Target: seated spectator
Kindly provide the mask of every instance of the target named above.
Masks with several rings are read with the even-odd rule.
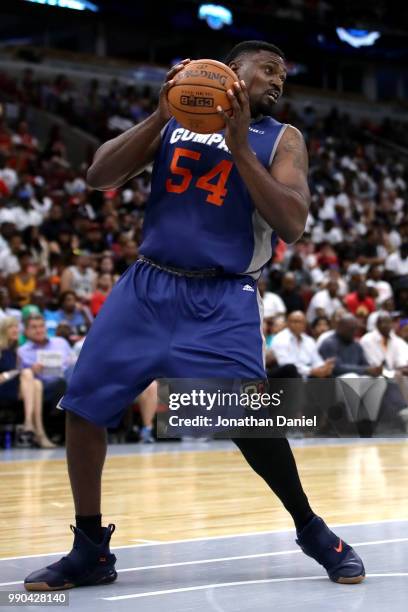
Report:
[[[131,265],[137,260],[138,254],[138,250],[137,243],[133,240],[127,239],[122,247],[122,251],[121,256],[117,259],[115,267],[118,274],[120,275],[124,273],[130,265]]]
[[[408,343],[408,319],[404,318],[403,318],[399,320],[399,322],[398,327],[396,331],[397,335],[402,338],[404,342]]]
[[[118,274],[114,274],[115,265],[114,264],[113,256],[109,253],[104,252],[106,253],[102,255],[99,266],[99,274],[103,274],[107,273],[112,275],[113,279],[113,284],[118,280],[119,276]]]
[[[6,317],[0,321],[0,401],[16,402],[21,398],[24,408],[24,422],[22,428],[19,432],[17,440],[20,446],[29,446],[36,445],[42,448],[54,448],[55,446],[48,438],[45,432],[42,419],[42,413],[43,403],[42,399],[43,389],[41,381],[35,379],[32,370],[28,368],[20,369],[17,353],[17,347],[19,331],[19,325],[17,319]]]
[[[38,226],[42,224],[44,218],[44,214],[38,210],[35,209],[31,202],[31,199],[34,193],[32,186],[29,184],[21,184],[16,189],[16,200],[13,207],[10,209],[13,215],[16,226],[19,231],[23,231],[30,226]]]
[[[64,393],[66,388],[66,382],[69,378],[72,372],[72,366],[74,362],[74,354],[69,344],[65,339],[56,337],[52,338],[47,337],[45,322],[43,317],[38,314],[31,314],[25,321],[25,335],[27,338],[27,342],[17,350],[23,368],[31,368],[36,378],[42,381],[44,390],[44,400],[56,404]]]
[[[317,341],[320,336],[331,330],[330,321],[326,316],[317,316],[312,322],[310,326],[311,332],[312,337]]]
[[[36,267],[40,274],[48,272],[49,252],[49,246],[46,240],[39,232],[39,226],[28,226],[23,234],[24,240],[24,244],[31,256],[32,262]]]
[[[65,269],[62,275],[60,288],[61,292],[71,291],[75,293],[78,299],[84,302],[88,302],[96,286],[96,272],[91,268],[90,259],[87,253],[82,251],[78,251],[75,260],[75,264]]]
[[[364,276],[364,267],[356,263],[352,263],[348,266],[348,262],[346,259],[347,267],[347,274],[348,292],[351,293],[357,290],[358,286],[363,282]]]
[[[67,290],[61,294],[59,302],[60,307],[57,313],[56,321],[57,325],[62,322],[66,323],[69,325],[71,332],[71,336],[82,336],[86,334],[92,322],[92,318],[87,307],[77,301],[77,297],[75,292]]]
[[[367,287],[365,282],[361,282],[358,286],[356,291],[348,294],[344,299],[344,303],[347,309],[353,314],[357,316],[367,318],[369,314],[375,311],[375,303],[373,299],[367,295]]]
[[[331,358],[323,360],[318,351],[315,340],[305,333],[306,327],[306,316],[300,311],[294,311],[288,316],[287,323],[288,327],[277,334],[273,341],[273,351],[279,366],[283,366],[289,364],[293,364],[302,377],[313,377],[324,378],[330,376],[333,370],[334,363],[335,359]]]
[[[48,338],[56,335],[56,329],[61,317],[57,310],[49,308],[43,291],[38,289],[31,295],[31,303],[24,307],[21,312],[23,320],[33,313],[38,313],[42,315],[45,321]]]
[[[107,246],[102,229],[101,225],[97,222],[90,222],[86,230],[85,239],[81,245],[83,249],[93,254],[100,254],[105,251]]]
[[[22,307],[30,303],[31,297],[35,290],[37,282],[35,273],[32,265],[31,256],[26,250],[22,250],[18,255],[18,259],[20,270],[8,277],[8,286],[12,303],[21,308]]]
[[[0,178],[6,186],[8,193],[12,193],[18,183],[18,175],[14,169],[7,166],[8,159],[6,154],[5,156],[4,153],[0,153]]]
[[[326,243],[322,243],[317,253],[317,262],[320,267],[324,269],[333,266],[338,268],[339,264],[338,257],[332,245]]]
[[[393,371],[400,371],[404,376],[408,376],[408,344],[401,338],[397,336],[393,330],[393,320],[389,314],[384,313],[379,315],[376,325],[376,329],[365,334],[360,341],[363,350],[368,363],[375,367],[382,368]]]
[[[379,301],[378,306],[379,309],[370,314],[367,320],[366,329],[367,327],[367,332],[373,331],[376,327],[378,318],[381,314],[389,314],[390,316],[399,315],[396,311],[395,306],[395,302],[393,296],[383,300],[384,301]]]
[[[286,317],[283,315],[279,315],[275,317],[264,316],[263,321],[263,331],[265,339],[266,348],[270,349],[272,345],[274,337],[281,331],[286,327]]]
[[[368,271],[367,278],[367,286],[372,287],[376,289],[377,297],[376,302],[378,306],[383,303],[387,300],[392,298],[393,294],[391,286],[387,281],[383,280],[383,270],[382,266],[376,265],[371,265]]]
[[[30,133],[28,123],[24,121],[22,121],[18,124],[16,133],[13,136],[12,140],[15,145],[23,146],[29,149],[34,150],[38,149],[38,142],[36,138]]]
[[[368,362],[374,366],[382,366],[384,375],[395,380],[397,387],[390,381],[388,399],[393,398],[394,402],[394,415],[396,407],[399,412],[399,417],[405,421],[405,426],[407,423],[408,411],[406,407],[408,403],[408,385],[407,381],[408,371],[408,344],[393,331],[393,318],[387,313],[383,313],[378,317],[376,329],[366,334],[360,340],[362,346]]]
[[[361,265],[381,265],[384,263],[386,252],[381,243],[381,236],[378,227],[372,227],[366,233],[364,241],[360,242],[358,251],[359,251],[358,263]]]
[[[365,431],[369,431],[372,436],[372,423],[377,422],[382,402],[387,386],[385,379],[381,377],[382,371],[382,366],[370,366],[360,344],[355,339],[359,324],[356,318],[349,314],[345,314],[337,323],[335,333],[324,341],[320,347],[320,354],[326,359],[331,357],[335,359],[333,375],[339,378],[337,389],[338,398],[344,401],[349,420],[354,423],[364,423]],[[360,412],[362,407],[365,412]]]
[[[93,316],[96,317],[107,298],[112,289],[113,283],[112,275],[109,273],[104,273],[99,275],[97,282],[97,287],[96,291],[92,294],[90,302],[90,309]]]
[[[307,312],[307,319],[310,324],[317,316],[326,316],[330,318],[338,308],[342,306],[341,302],[338,296],[338,283],[334,280],[330,280],[328,283],[326,288],[319,291],[312,297]]]
[[[335,364],[333,370],[333,376],[340,376],[344,374],[352,373],[360,375],[375,376],[380,376],[382,372],[382,368],[374,367],[370,367],[360,343],[354,340],[358,329],[358,322],[354,316],[350,314],[345,314],[337,322],[334,334],[324,340],[319,348],[319,352],[324,359],[335,358]]]
[[[294,253],[290,259],[288,267],[288,271],[293,272],[296,280],[296,285],[301,289],[306,286],[307,287],[311,285],[312,279],[310,273],[304,264],[304,261],[299,253]]]
[[[388,256],[385,263],[385,268],[388,274],[389,278],[393,279],[397,277],[404,276],[408,275],[408,242],[403,242],[398,250]]]
[[[66,321],[63,320],[59,322],[55,331],[55,337],[64,338],[72,347],[78,339],[78,335],[73,335],[71,325]]]
[[[5,287],[0,287],[0,320],[6,317],[13,317],[20,321],[21,319],[21,312],[19,309],[10,307],[10,295],[8,289]]]
[[[296,280],[295,276],[292,272],[288,272],[284,274],[282,279],[281,288],[279,295],[283,302],[286,308],[286,312],[289,314],[294,311],[299,310],[304,311],[305,307],[304,301],[302,296],[296,285]]]
[[[23,247],[22,239],[21,235],[17,233],[13,233],[8,239],[6,248],[3,249],[0,255],[0,275],[4,278],[16,273],[20,270],[20,267],[18,259],[18,254],[22,251]]]
[[[41,226],[41,232],[50,243],[51,247],[60,251],[61,247],[58,240],[60,233],[65,232],[70,236],[72,232],[71,227],[64,220],[64,211],[61,205],[55,203],[50,210],[47,218]]]
[[[346,308],[341,307],[336,310],[330,320],[330,329],[322,333],[316,340],[317,344],[317,348],[319,349],[324,341],[335,333],[337,323],[347,312]]]

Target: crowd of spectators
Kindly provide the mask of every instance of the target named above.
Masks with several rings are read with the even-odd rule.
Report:
[[[151,113],[154,107],[155,101],[150,88],[146,87],[142,90],[114,79],[110,82],[94,80],[84,83],[75,82],[63,74],[48,78],[38,78],[32,69],[28,69],[23,72],[22,78],[17,80],[5,74],[0,74],[0,87],[4,95],[23,105],[31,105],[58,115],[72,125],[81,128],[97,137],[103,141],[141,121]]]
[[[369,377],[397,370],[404,376],[408,363],[405,349],[408,338],[408,203],[407,198],[408,160],[370,139],[370,134],[381,134],[383,128],[368,123],[356,125],[335,109],[321,118],[309,104],[299,114],[287,103],[279,110],[277,119],[298,126],[305,134],[310,156],[310,182],[312,201],[305,234],[295,246],[279,242],[273,258],[263,272],[259,285],[264,301],[264,323],[269,371],[291,365],[290,375],[323,377],[364,372]],[[36,103],[73,120],[72,112],[83,118],[84,127],[96,126],[99,110],[107,117],[114,107],[122,118],[138,122],[152,109],[153,100],[112,85],[105,96],[93,82],[84,106],[72,104],[73,89],[63,77],[54,83],[39,83],[29,71],[13,86],[21,115],[12,122],[0,117],[0,321],[12,318],[19,323],[19,359],[25,369],[30,368],[43,385],[43,396],[50,395],[42,370],[52,369],[52,377],[66,384],[86,333],[117,279],[138,257],[145,207],[149,194],[151,168],[119,189],[100,192],[89,189],[85,181],[86,168],[72,168],[58,127],[53,127],[47,141],[39,144],[23,116],[26,103]],[[29,353],[35,343],[44,345],[40,361]],[[348,347],[344,327],[352,328],[352,348]],[[388,344],[398,342],[398,362]],[[53,339],[60,340],[58,350],[51,344]],[[107,137],[112,133],[104,129],[98,134]],[[8,82],[8,95],[12,93],[13,83]],[[376,352],[368,348],[376,341]],[[384,324],[390,330],[383,335]]]

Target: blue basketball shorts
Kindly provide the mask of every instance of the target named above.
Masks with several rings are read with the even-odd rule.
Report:
[[[95,320],[86,338],[65,394],[58,404],[60,408],[73,412],[98,425],[113,427],[119,424],[124,411],[153,380],[162,378],[179,379],[265,379],[261,306],[255,280],[248,276],[196,278],[175,275],[142,261],[137,261],[118,280]]]

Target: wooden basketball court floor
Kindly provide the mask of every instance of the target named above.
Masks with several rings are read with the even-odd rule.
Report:
[[[301,476],[312,506],[342,538],[354,545],[366,564],[367,578],[361,585],[337,585],[330,582],[321,566],[303,554],[297,546],[291,519],[260,478],[254,474],[230,442],[161,443],[153,446],[127,445],[110,445],[104,475],[104,524],[115,522],[117,529],[112,540],[119,576],[117,582],[104,587],[89,587],[68,591],[70,610],[141,612],[175,611],[256,612],[275,610],[341,612],[348,610],[401,612],[407,610],[408,590],[408,440],[314,440],[292,441]],[[71,547],[72,535],[68,528],[74,514],[65,464],[63,448],[51,451],[0,451],[0,591],[23,591],[22,580],[26,574],[56,560]],[[41,609],[45,606],[34,605],[28,609]]]

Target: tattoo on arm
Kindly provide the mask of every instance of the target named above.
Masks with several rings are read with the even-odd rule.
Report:
[[[308,171],[308,156],[306,146],[302,136],[299,132],[292,129],[291,128],[289,134],[285,137],[281,147],[281,151],[284,155],[285,159],[290,158],[292,162],[293,167],[302,171],[306,176]]]

